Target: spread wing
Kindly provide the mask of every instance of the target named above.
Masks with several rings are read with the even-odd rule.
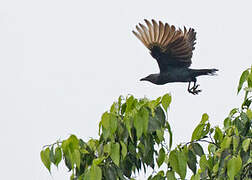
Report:
[[[163,24],[160,20],[159,24],[153,19],[151,24],[151,22],[145,19],[146,26],[140,23],[136,28],[137,32],[133,31],[136,36],[151,52],[151,54],[157,61],[161,72],[167,71],[170,67],[189,67],[191,64],[192,51],[196,48],[194,48],[196,37],[196,32],[191,27],[188,31],[185,27],[183,31],[180,29],[176,30],[176,29],[172,24],[171,26],[167,23]]]

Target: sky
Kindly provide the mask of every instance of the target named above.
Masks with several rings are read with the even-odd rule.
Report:
[[[252,33],[252,2],[248,0],[241,1],[219,0],[204,1],[200,0],[156,1],[141,0],[137,1],[100,0],[86,1],[75,0],[71,1],[61,0],[0,0],[0,135],[1,139],[0,158],[1,179],[62,180],[68,180],[70,176],[62,162],[58,170],[53,167],[51,176],[41,162],[39,153],[44,145],[53,143],[60,139],[66,139],[70,134],[74,134],[86,141],[91,138],[98,138],[98,126],[101,116],[120,95],[132,94],[138,98],[145,97],[153,99],[170,92],[172,96],[172,103],[169,110],[169,120],[174,136],[174,145],[189,141],[193,130],[200,120],[203,113],[209,113],[211,124],[222,126],[222,122],[231,109],[240,105],[242,96],[236,96],[236,90],[241,72],[252,65],[252,56],[251,51]],[[192,61],[192,68],[219,68],[218,76],[197,78],[203,92],[196,96],[187,93],[187,83],[176,83],[160,86],[138,81],[149,74],[158,72],[158,66],[145,47],[131,32],[137,23],[142,22],[144,18],[160,20],[173,24],[177,27],[193,27],[197,33],[197,42]]]

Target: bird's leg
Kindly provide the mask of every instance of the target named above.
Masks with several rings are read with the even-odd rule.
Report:
[[[192,82],[189,82],[188,88],[188,92],[194,94],[195,95],[202,91],[203,90],[198,90],[196,89],[200,86],[198,85],[200,84],[196,85],[196,81],[194,81],[194,83],[193,87],[190,88],[190,83]]]
[[[188,85],[188,89],[187,89],[189,93],[192,93],[191,90],[190,86],[191,82],[191,80]]]

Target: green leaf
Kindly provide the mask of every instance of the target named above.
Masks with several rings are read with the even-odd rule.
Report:
[[[208,162],[205,155],[202,155],[200,159],[200,167],[202,171],[205,171],[206,168],[208,168]]]
[[[126,108],[125,112],[126,116],[128,113],[129,115],[131,111],[134,107],[134,100],[135,100],[133,96],[128,97],[130,98],[127,97],[126,102]]]
[[[92,165],[90,169],[89,177],[90,179],[88,180],[101,180],[102,178],[102,171],[100,167],[95,165]]]
[[[110,154],[111,150],[111,145],[112,144],[108,143],[104,145],[104,150],[103,148],[104,153],[106,153]]]
[[[251,139],[248,138],[244,140],[242,144],[242,147],[245,152],[247,152],[249,148],[250,142],[251,144]]]
[[[81,162],[80,158],[80,154],[79,150],[75,149],[73,153],[72,154],[73,161],[76,165],[79,170],[80,168],[80,160]]]
[[[224,125],[225,129],[228,129],[231,125],[231,119],[229,117],[224,120]]]
[[[157,130],[158,129],[160,129],[165,126],[166,120],[166,119],[163,109],[159,106],[155,109],[155,113],[154,114],[156,115],[152,116],[150,113],[149,117],[148,132],[153,132]]]
[[[43,163],[50,173],[51,173],[50,167],[51,167],[50,155],[50,151],[49,147],[47,148],[46,149],[41,151],[40,154],[41,159]]]
[[[239,144],[239,137],[235,136],[232,137],[233,147],[233,153],[236,153],[236,150]]]
[[[213,144],[209,143],[211,144],[208,144],[208,150],[209,154],[214,154],[216,152],[217,148],[217,146]]]
[[[187,163],[189,168],[191,169],[194,174],[196,174],[197,167],[196,166],[197,160],[195,154],[192,152],[194,151],[188,150],[188,159]]]
[[[213,172],[216,174],[218,172],[219,168],[219,163],[215,164],[213,168]]]
[[[110,116],[108,112],[104,112],[106,113],[103,113],[101,120],[101,122],[102,126],[106,129],[109,129],[110,123]]]
[[[226,136],[221,143],[221,149],[223,150],[229,148],[231,143],[232,138],[227,136]]]
[[[195,152],[195,154],[201,157],[201,156],[205,154],[204,153],[203,149],[199,143],[192,143],[192,147],[194,152]]]
[[[52,146],[50,150],[50,161],[53,163],[55,163],[54,150],[54,146]]]
[[[207,120],[208,122],[209,117],[205,112],[202,116],[201,122],[199,123],[205,124],[206,122]]]
[[[110,117],[110,122],[109,120],[110,124],[109,127],[111,135],[112,135],[116,132],[118,125],[118,120],[116,116],[111,114]]]
[[[141,108],[134,119],[134,126],[136,130],[138,140],[142,135],[144,133],[146,134],[148,129],[149,113],[147,109],[145,108]]]
[[[118,166],[119,166],[120,158],[120,147],[119,143],[115,143],[111,144],[111,152],[110,156],[113,162]]]
[[[252,92],[252,87],[251,89],[252,85],[252,68],[250,68],[250,73],[247,80],[248,84],[249,89],[250,87],[250,92]]]
[[[191,141],[197,140],[201,138],[204,132],[203,129],[204,131],[205,124],[200,123],[194,130],[192,134]]]
[[[175,171],[179,174],[182,179],[184,179],[186,174],[186,167],[187,159],[185,153],[181,151],[175,150],[174,150],[170,152],[169,159],[170,164]]]
[[[165,94],[162,98],[161,103],[165,111],[167,112],[167,110],[171,102],[171,96],[169,94]]]
[[[107,158],[103,156],[104,157],[101,157],[94,159],[92,163],[94,164],[92,165],[98,165],[103,162],[104,158],[105,159]]]
[[[223,135],[221,129],[218,127],[216,127],[215,130],[214,138],[216,143],[218,143],[222,142],[223,138]]]
[[[98,142],[98,140],[92,139],[90,139],[87,143],[89,148],[93,151],[96,151],[97,146]],[[76,149],[77,149],[77,148],[76,147]]]
[[[132,140],[132,136],[131,131],[132,126],[133,122],[132,124],[133,119],[129,117],[126,116],[124,119],[124,122],[125,124],[130,137],[131,137]]]
[[[55,163],[54,163],[58,168],[58,164],[61,162],[62,158],[62,154],[60,146],[59,148],[58,146],[55,150],[55,157],[54,155],[55,159]]]
[[[160,167],[163,163],[165,159],[166,153],[165,155],[165,151],[162,147],[159,151],[158,157],[157,160],[158,167]]]
[[[170,152],[169,157],[169,162],[173,169],[178,173],[179,173],[180,169],[179,168],[179,164],[177,154],[177,150],[174,150]]]
[[[167,171],[166,178],[167,176],[167,180],[176,180],[176,179],[174,171]]]
[[[122,142],[124,141],[120,141],[121,147],[121,151],[122,159],[124,159],[126,157],[127,153],[127,146]]]
[[[166,120],[166,127],[168,131],[169,135],[169,148],[173,147],[172,146],[172,140],[173,136],[170,125]]]
[[[244,83],[247,79],[249,74],[249,71],[247,70],[245,70],[242,74],[240,78],[239,85],[238,84],[237,95],[239,93]]]
[[[240,157],[240,156],[236,157],[231,157],[233,158],[229,160],[227,164],[227,171],[228,177],[232,180],[234,180],[235,174],[236,176],[239,172],[242,166],[242,161]]]
[[[164,140],[164,130],[163,129],[161,130],[156,130],[156,132],[159,142],[158,143]]]
[[[238,108],[235,108],[230,111],[229,116],[230,118],[234,116],[233,115],[237,113],[239,110]]]
[[[252,120],[252,113],[251,109],[248,109],[246,113],[249,120]]]
[[[193,175],[190,180],[200,180],[200,174],[198,173],[194,175]]]

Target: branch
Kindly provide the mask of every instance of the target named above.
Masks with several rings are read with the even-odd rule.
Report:
[[[186,145],[197,142],[206,142],[210,144],[212,144],[219,148],[221,148],[215,143],[207,140],[203,140],[205,139],[203,136],[203,138],[196,140],[191,141],[184,144]]]

